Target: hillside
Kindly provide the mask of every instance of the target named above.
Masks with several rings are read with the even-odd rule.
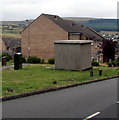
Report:
[[[117,20],[115,19],[94,19],[96,20],[82,21],[74,21],[78,24],[82,24],[86,26],[90,27],[96,30],[97,31],[117,31]],[[118,30],[119,32],[119,29]]]
[[[19,26],[20,24],[24,24],[26,26],[34,20],[27,20],[29,21],[24,20],[22,21],[1,21],[3,22],[0,21],[1,24],[2,22],[2,25],[15,25]]]
[[[90,20],[95,20],[96,18],[83,17],[63,17],[63,19],[76,21],[85,22],[86,22]]]
[[[82,24],[88,27],[92,28],[97,31],[117,31],[117,24],[119,21],[116,19],[108,19],[94,18],[79,17],[63,17],[63,19],[69,20],[73,20],[74,22],[78,24]],[[24,27],[31,23],[33,20],[24,21],[26,20],[22,21],[2,21],[2,25],[4,26],[5,25],[16,25],[20,27]],[[119,29],[118,30],[119,32]]]
[[[78,24],[82,24],[88,27],[90,27],[96,30],[97,31],[117,31],[117,24],[119,21],[116,19],[104,19],[98,18],[100,19],[96,18],[79,18],[75,17],[77,18],[73,17],[67,17],[63,19],[72,20],[74,21],[74,22]],[[119,27],[118,30],[119,32]]]

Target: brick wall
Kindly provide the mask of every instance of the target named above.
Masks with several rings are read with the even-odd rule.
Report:
[[[29,55],[32,56],[40,57],[41,58],[47,60],[54,57],[54,41],[57,40],[68,40],[68,32],[67,32],[59,26],[57,25],[52,21],[45,16],[43,15],[39,16],[34,22],[21,33],[22,39],[21,43],[22,53],[27,59]],[[82,40],[86,40],[87,38],[82,34],[77,37],[78,36],[74,34],[70,34],[72,35],[69,35],[69,39],[76,40],[78,38]],[[96,54],[98,50],[98,48],[94,47],[98,44],[97,41],[94,41],[94,45],[92,47],[92,55],[96,60]]]
[[[6,46],[1,37],[0,38],[0,49],[1,53],[3,50],[5,53],[6,49]]]
[[[93,42],[92,51],[92,55],[94,59],[98,61],[98,55],[100,54],[96,54],[99,52],[97,51],[102,51],[102,48],[98,47],[100,46],[101,43],[102,45],[102,41],[95,41]],[[100,63],[102,61],[101,59]]]
[[[81,36],[81,40],[86,40],[87,39],[82,33]]]
[[[30,53],[31,56],[36,56],[46,60],[50,58],[54,57],[54,41],[57,40],[67,40],[68,38],[68,33],[64,30],[49,19],[43,15],[42,15],[38,18],[28,27],[21,33],[22,39],[21,43],[22,51],[23,56],[28,57]],[[28,48],[30,45],[30,50],[28,50]]]

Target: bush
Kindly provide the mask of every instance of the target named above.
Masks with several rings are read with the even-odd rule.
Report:
[[[11,55],[7,55],[6,57],[6,61],[8,61],[12,59]]]
[[[22,63],[26,63],[26,61],[25,57],[22,57]]]
[[[2,55],[2,57],[9,55],[8,54],[3,52]]]
[[[51,64],[55,64],[55,62],[54,58],[50,58],[49,60],[48,58],[48,63]]]
[[[4,57],[6,57],[6,61],[8,61],[12,59],[11,55],[10,55],[7,53],[2,53],[2,57],[6,56]]]
[[[117,65],[117,61],[112,61],[112,64],[115,68]]]
[[[45,63],[44,59],[41,59],[41,64],[44,64]]]
[[[42,59],[32,56],[27,59],[27,63],[40,63],[42,61],[40,60]]]
[[[119,66],[119,60],[117,60],[117,66]]]
[[[108,62],[108,67],[112,67],[112,63],[110,62]]]
[[[99,66],[99,62],[95,61],[92,61],[92,66]]]

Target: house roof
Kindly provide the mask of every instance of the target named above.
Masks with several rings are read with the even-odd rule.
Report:
[[[80,26],[76,26],[78,25],[73,22],[74,21],[69,20],[65,20],[60,17],[56,15],[42,14],[43,15],[44,15],[58,25],[68,32],[80,32],[79,27]]]
[[[83,25],[74,23],[73,21],[69,20],[65,20],[60,17],[56,15],[42,14],[40,14],[46,16],[46,17],[62,28],[69,33],[81,33],[82,34],[88,38],[94,40],[102,40],[105,39],[94,30],[90,28],[86,27]],[[36,20],[40,17],[41,16],[39,16]],[[33,23],[35,21],[34,19]],[[25,29],[22,31],[23,32]]]
[[[12,48],[16,48],[21,46],[21,39],[17,39],[9,38],[2,38],[3,42],[5,43],[6,47],[8,47],[12,49]]]
[[[104,38],[94,30],[83,25],[74,23],[73,21],[69,20],[65,20],[60,17],[56,15],[42,14],[43,15],[44,15],[58,25],[68,32],[75,33],[79,33],[83,34],[90,39],[95,40],[103,40]]]

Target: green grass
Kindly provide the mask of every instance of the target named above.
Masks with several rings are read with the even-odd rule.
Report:
[[[2,37],[7,38],[21,38],[20,32],[24,29],[18,26],[16,27],[12,27],[12,25],[3,25],[1,26],[0,27],[0,33],[2,33]],[[13,30],[10,30],[11,29]]]
[[[7,64],[3,66],[7,66],[14,65],[14,61],[12,60],[10,60],[5,63]],[[0,64],[1,66],[1,62]]]
[[[2,33],[2,37],[7,38],[21,38],[21,35],[20,34],[8,33]]]
[[[14,35],[15,34],[19,34],[23,29],[23,28],[18,26],[14,27],[11,25],[13,24],[9,25],[3,25],[0,27],[2,31],[3,34],[13,34]]]
[[[116,76],[117,74],[117,68],[101,67],[94,67],[94,77],[90,77],[90,72],[88,71],[81,71],[83,72],[70,71],[56,70],[50,69],[45,67],[50,66],[52,65],[40,64],[35,64],[37,65],[32,65],[24,66],[23,69],[19,70],[15,70],[12,68],[4,70],[3,69],[2,77],[3,75],[2,84],[2,90],[3,96],[7,96],[14,95],[22,93],[29,92],[37,90],[42,90],[42,89],[58,87],[59,86],[71,84],[78,83],[85,81],[89,81],[91,80],[104,78],[112,76]],[[98,70],[101,68],[103,71],[103,76],[98,76]],[[15,91],[10,93],[9,91],[9,94],[6,90],[11,88],[15,90]],[[57,84],[54,84],[51,82],[56,81],[57,81]]]
[[[6,65],[8,66],[11,65],[14,65],[14,61],[12,60],[9,61],[8,60]]]

